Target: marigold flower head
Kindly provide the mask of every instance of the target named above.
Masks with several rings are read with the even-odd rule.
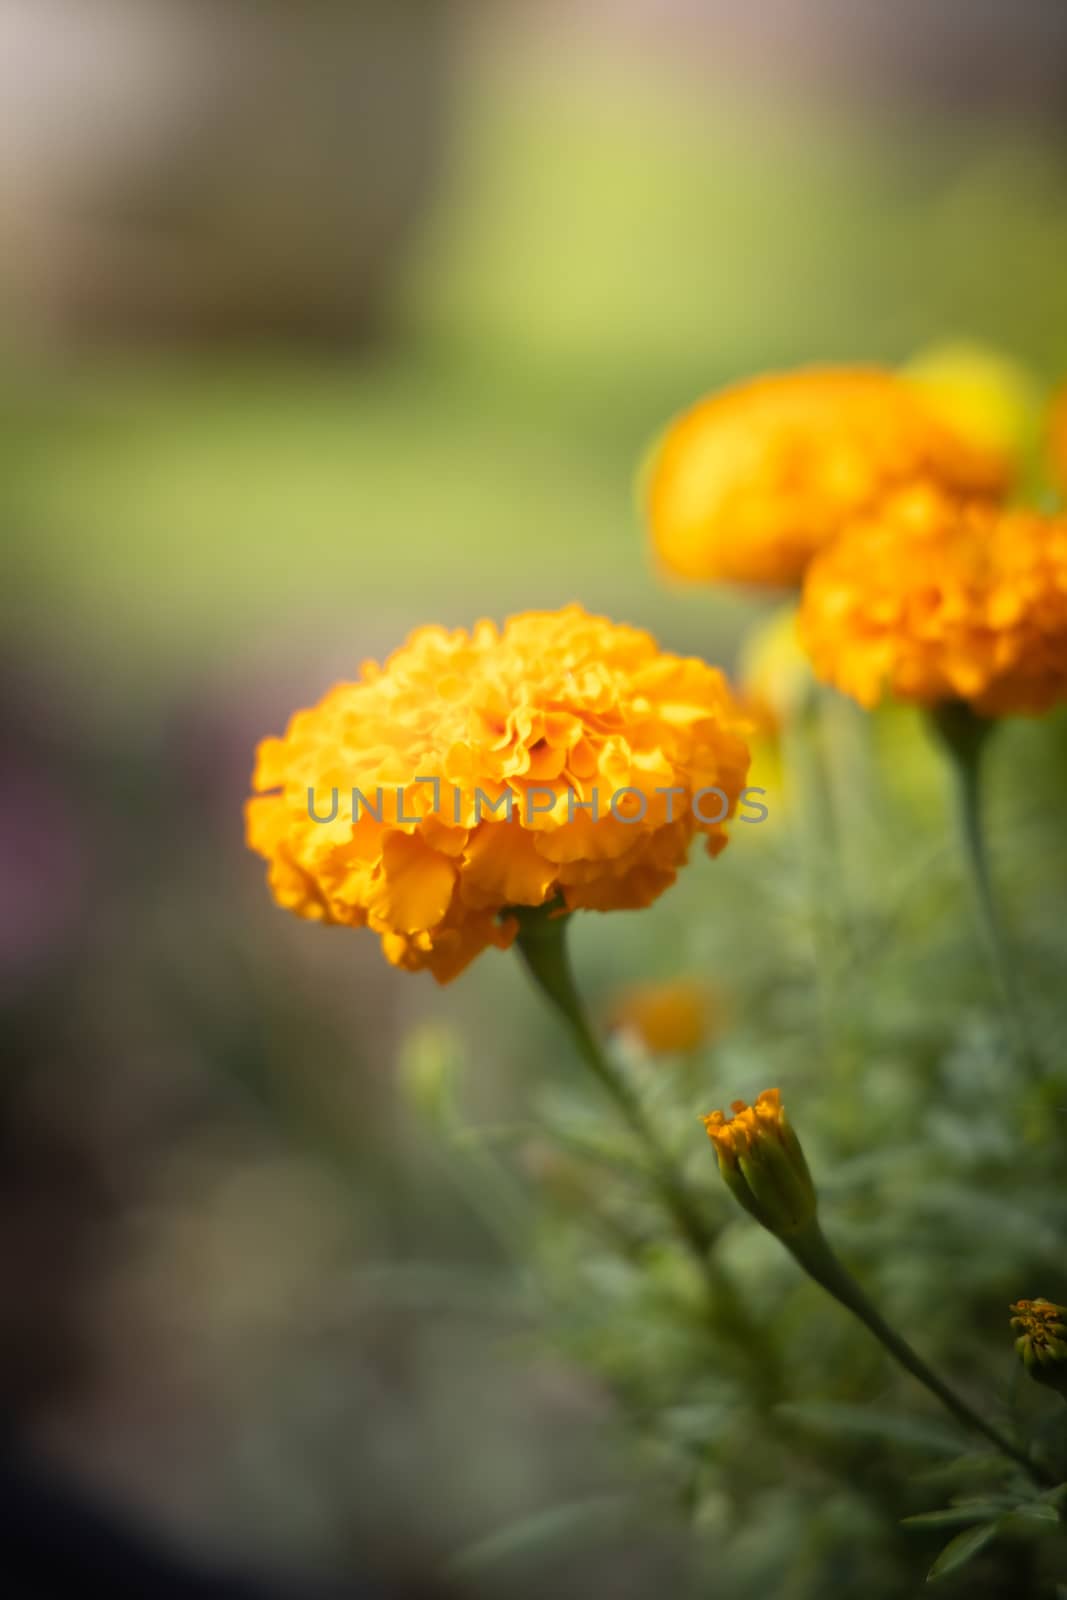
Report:
[[[999,508],[979,501],[964,505],[929,488],[899,496],[878,514],[850,530],[815,558],[806,577],[800,615],[800,637],[817,675],[871,709],[887,694],[929,707],[945,700],[963,700],[981,715],[1041,714],[1067,697],[1067,518]]]
[[[999,351],[971,341],[958,340],[937,344],[921,352],[901,369],[901,375],[914,386],[929,407],[950,427],[980,450],[1001,461],[1006,477],[1014,477],[1036,448],[1040,431],[1041,396],[1037,384],[1025,367]]]
[[[768,1230],[783,1238],[804,1230],[815,1218],[817,1201],[814,1186],[803,1151],[783,1108],[779,1089],[763,1090],[751,1107],[741,1100],[733,1101],[729,1118],[719,1109],[703,1117],[705,1129],[714,1146],[721,1174],[739,1202]]]
[[[736,807],[750,761],[741,718],[722,673],[698,660],[662,653],[649,633],[588,614],[576,606],[515,616],[501,629],[484,620],[471,631],[422,627],[382,665],[364,662],[357,681],[336,685],[316,707],[296,713],[284,738],[261,742],[247,814],[248,843],[269,861],[269,882],[278,904],[308,919],[375,930],[391,963],[450,981],[487,946],[507,947],[517,932],[507,908],[549,906],[606,910],[647,906],[671,884],[697,833],[714,855],[726,844],[725,823]]]
[[[697,1050],[715,1026],[716,1010],[706,985],[692,978],[678,978],[657,983],[651,982],[630,986],[617,996],[610,1009],[610,1025],[634,1033],[645,1051],[653,1055],[681,1054]]]
[[[1035,1379],[1067,1392],[1067,1309],[1042,1298],[1031,1300],[1020,1300],[1011,1306],[1011,1326],[1018,1331],[1015,1348],[1027,1369]]]
[[[852,521],[877,510],[894,491],[928,481],[963,496],[999,494],[1006,482],[1003,461],[959,436],[938,417],[908,383],[886,371],[863,368],[812,368],[742,383],[702,400],[667,428],[645,477],[647,512],[655,552],[667,572],[694,581],[730,580],[765,585],[795,585],[815,552]]]

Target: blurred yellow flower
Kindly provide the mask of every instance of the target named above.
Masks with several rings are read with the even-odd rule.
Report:
[[[816,674],[870,709],[886,695],[929,706],[945,700],[963,700],[981,715],[1040,714],[1067,697],[1067,520],[975,502],[965,505],[929,488],[906,493],[822,551],[809,568],[801,604],[800,635]]]
[[[611,1026],[634,1034],[647,1052],[654,1055],[688,1053],[699,1048],[720,1019],[707,986],[694,978],[683,978],[632,985],[619,993],[609,1008],[608,1018]]]
[[[316,707],[296,713],[285,736],[260,744],[247,818],[248,843],[269,861],[269,882],[277,903],[305,918],[375,930],[391,963],[450,982],[483,948],[510,945],[517,929],[508,907],[631,908],[649,905],[671,884],[697,833],[713,855],[726,845],[725,822],[735,811],[750,760],[740,715],[722,673],[698,660],[662,653],[649,633],[590,615],[576,606],[512,617],[502,629],[485,620],[470,631],[422,627],[383,666],[367,661],[357,682],[338,684]]]
[[[1006,476],[1014,478],[1035,449],[1039,437],[1042,399],[1038,386],[1025,367],[1001,353],[972,341],[951,341],[929,347],[901,369],[902,376],[913,385],[942,420],[981,451],[987,452],[1002,461]]]
[[[960,495],[996,494],[1005,487],[1003,462],[960,437],[934,414],[908,383],[885,371],[862,368],[814,368],[752,380],[709,396],[676,420],[667,430],[647,471],[645,499],[653,546],[666,572],[693,581],[731,580],[764,585],[796,585],[814,553],[856,517],[876,511],[894,490],[929,481]]]
[[[732,1102],[730,1119],[719,1109],[703,1118],[705,1129],[714,1146],[721,1174],[737,1199],[764,1227],[783,1237],[805,1229],[816,1213],[816,1194],[804,1154],[783,1108],[779,1089],[761,1091],[753,1107],[740,1100]]]

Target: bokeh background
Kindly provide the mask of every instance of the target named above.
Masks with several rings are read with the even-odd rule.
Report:
[[[872,1487],[868,1447],[747,1452],[733,1391],[705,1393],[671,1344],[678,1263],[641,1275],[581,1244],[599,1171],[542,1131],[608,1122],[510,958],[491,953],[449,990],[388,969],[371,937],[295,924],[272,905],[240,818],[256,740],[424,620],[455,624],[575,599],[729,666],[760,605],[736,594],[668,588],[650,569],[634,501],[637,464],[665,419],[708,388],[745,373],[812,360],[900,361],[945,338],[979,339],[1027,367],[1038,392],[1067,373],[1067,11],[1060,1],[570,0],[454,5],[447,0],[0,0],[0,501],[4,681],[0,703],[0,978],[5,1062],[0,1140],[0,1395],[11,1422],[51,1459],[200,1556],[299,1575],[448,1573],[458,1593],[642,1596],[653,1593],[908,1594],[926,1548],[895,1531],[914,1464],[906,1452]],[[926,1298],[940,1274],[959,1282],[965,1322],[996,1328],[1008,1292],[1061,1292],[1022,1281],[1028,1251],[1054,1261],[1056,1201],[999,1223],[975,1209],[975,1168],[1006,1175],[1012,1161],[997,1133],[997,1025],[966,919],[934,761],[908,718],[885,718],[877,737],[836,707],[837,807],[851,817],[851,863],[807,868],[786,787],[773,817],[640,917],[585,918],[577,944],[583,983],[602,1017],[629,982],[684,974],[712,992],[716,1037],[668,1066],[656,1090],[694,1110],[776,1082],[809,1095],[794,1119],[850,1158],[839,1204],[920,1342],[955,1349],[960,1329]],[[1011,728],[993,799],[997,850],[1045,1039],[1059,1041],[1054,1001],[1065,863],[1058,829],[1067,732]],[[863,1404],[890,1390],[876,1353],[803,1294],[791,1322],[801,1378],[829,1368],[824,1398]],[[742,1223],[726,1243],[774,1317],[795,1285]],[[818,965],[820,922],[840,889],[864,935],[850,963]],[[946,1214],[958,1232],[912,1277],[892,1248]],[[957,1095],[925,1146],[932,1081]],[[689,1516],[730,1557],[694,1559]],[[976,1264],[974,1238],[1010,1235],[994,1266]]]

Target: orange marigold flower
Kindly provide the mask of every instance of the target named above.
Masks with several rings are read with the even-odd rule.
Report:
[[[631,985],[617,995],[609,1009],[610,1026],[634,1034],[648,1054],[661,1055],[688,1053],[697,1050],[714,1029],[721,1016],[706,985],[692,977]]]
[[[819,555],[808,570],[801,607],[800,634],[816,674],[871,709],[886,694],[928,706],[947,700],[963,700],[981,715],[1040,714],[1067,697],[1067,520],[975,502],[964,506],[928,488],[899,497],[879,515],[852,529]]]
[[[879,508],[890,493],[926,480],[960,495],[997,494],[1005,487],[1003,460],[962,439],[933,412],[911,385],[886,371],[862,368],[815,368],[749,381],[704,399],[670,426],[657,448],[647,474],[647,512],[655,551],[667,572],[694,581],[731,580],[766,585],[795,585],[816,551],[854,519]]]
[[[777,1088],[761,1092],[752,1107],[740,1100],[732,1102],[730,1118],[718,1109],[703,1118],[705,1129],[714,1146],[722,1176],[740,1203],[765,1227],[781,1237],[796,1234],[814,1220],[816,1209],[816,1194],[803,1151],[787,1117]]]
[[[484,620],[471,631],[422,627],[382,665],[364,662],[357,682],[337,685],[316,707],[295,714],[285,737],[260,744],[247,818],[248,843],[270,862],[269,881],[277,903],[303,917],[374,930],[390,962],[449,982],[488,945],[507,947],[517,931],[508,907],[631,908],[649,905],[671,884],[695,834],[702,834],[712,855],[726,844],[725,820],[735,811],[750,761],[740,716],[722,674],[698,660],[662,653],[649,633],[590,615],[576,607],[512,617],[501,630]]]

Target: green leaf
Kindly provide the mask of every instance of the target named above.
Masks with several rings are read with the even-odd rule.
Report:
[[[984,1479],[992,1485],[994,1480],[1004,1481],[1006,1477],[1016,1474],[1018,1469],[1003,1456],[988,1454],[968,1454],[949,1461],[941,1461],[917,1469],[913,1475],[913,1483],[945,1488],[957,1483],[975,1486]]]
[[[557,1550],[574,1541],[592,1537],[615,1538],[633,1512],[633,1506],[622,1496],[603,1495],[550,1507],[520,1518],[453,1555],[447,1565],[453,1576],[470,1576],[511,1560],[527,1559],[530,1555],[545,1549]]]
[[[1012,1527],[1019,1523],[1039,1524],[1044,1526],[1060,1524],[1061,1518],[1054,1505],[1035,1501],[1022,1504],[1012,1509],[1007,1520]]]
[[[821,1432],[853,1437],[878,1438],[943,1456],[957,1456],[960,1451],[960,1440],[958,1435],[934,1422],[876,1411],[862,1406],[820,1402],[807,1404],[788,1404],[776,1408],[783,1417]]]
[[[942,1527],[961,1526],[1002,1516],[1006,1510],[1005,1505],[987,1502],[975,1502],[905,1517],[900,1524],[906,1527]]]
[[[998,1526],[997,1522],[987,1522],[966,1530],[955,1536],[941,1551],[927,1575],[927,1582],[935,1582],[962,1568],[997,1536]]]

